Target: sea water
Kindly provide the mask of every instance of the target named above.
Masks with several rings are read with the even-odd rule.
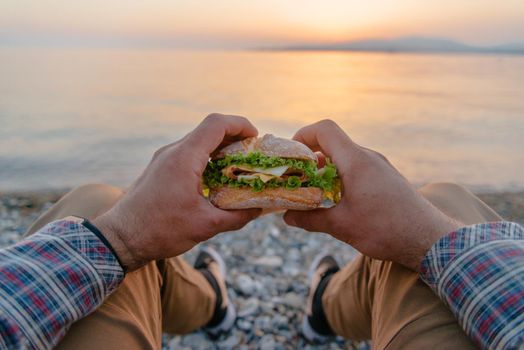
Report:
[[[455,181],[477,189],[524,189],[524,56],[403,54],[336,52],[192,51],[168,50],[22,48],[0,48],[0,191],[69,187],[90,182],[105,182],[125,187],[141,172],[156,149],[181,137],[196,126],[208,113],[217,112],[247,116],[261,131],[289,138],[301,127],[324,118],[332,118],[358,143],[383,153],[409,180],[418,185],[433,181]]]

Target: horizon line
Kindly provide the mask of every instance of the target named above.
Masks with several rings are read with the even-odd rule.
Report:
[[[148,40],[133,40],[129,38],[93,38],[83,41],[71,38],[63,38],[40,41],[36,40],[0,40],[0,48],[36,48],[87,49],[140,49],[151,50],[158,49],[204,51],[329,51],[401,53],[447,53],[492,54],[524,54],[524,42],[501,42],[490,45],[478,45],[466,43],[452,38],[409,35],[391,38],[383,37],[376,37],[333,42],[323,42],[275,44],[251,46],[235,44],[227,45],[185,45],[165,40],[159,41],[154,39]],[[424,47],[424,44],[436,44],[445,45],[443,46]]]

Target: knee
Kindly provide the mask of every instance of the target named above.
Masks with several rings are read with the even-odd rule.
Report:
[[[469,192],[465,187],[459,184],[450,182],[436,182],[434,183],[430,183],[420,188],[419,191],[426,194],[435,193],[450,192],[454,193],[461,192]]]
[[[105,184],[100,184],[94,183],[92,184],[87,184],[79,186],[73,189],[70,193],[74,193],[76,192],[84,194],[89,194],[101,196],[111,196],[120,195],[124,192],[119,188],[111,185]]]
[[[77,187],[67,194],[68,197],[78,198],[82,198],[83,202],[95,203],[100,206],[111,205],[115,203],[121,196],[123,192],[120,188],[113,186],[105,184],[88,184]]]

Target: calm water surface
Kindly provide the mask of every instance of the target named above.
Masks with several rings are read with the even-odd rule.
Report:
[[[207,114],[214,111],[244,115],[250,118],[261,131],[290,138],[299,127],[326,117],[334,119],[359,143],[384,153],[413,183],[420,184],[431,181],[457,181],[476,188],[507,189],[524,189],[524,56],[428,55],[309,52],[216,52],[47,49],[5,49],[0,49],[0,190],[33,189],[72,186],[88,182],[105,182],[125,186],[139,174],[157,148],[182,136],[191,129]]]

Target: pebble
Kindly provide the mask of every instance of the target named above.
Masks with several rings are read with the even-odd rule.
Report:
[[[253,327],[253,324],[250,322],[245,320],[239,319],[238,319],[236,323],[238,329],[245,331],[251,331]]]
[[[274,329],[287,329],[289,326],[289,321],[287,317],[278,314],[274,316],[273,317],[271,321],[271,327]]]
[[[263,316],[255,319],[254,327],[267,332],[272,330],[271,323],[271,318],[268,316]]]
[[[218,349],[223,350],[228,350],[233,348],[239,344],[241,340],[240,339],[236,332],[228,336],[225,340],[219,341],[216,345]]]
[[[291,248],[288,252],[287,257],[289,260],[294,261],[300,261],[301,259],[301,254],[299,250],[300,249],[295,248]]]
[[[298,267],[290,264],[283,267],[282,272],[286,275],[290,276],[291,277],[295,277],[299,275],[301,271]]]
[[[258,299],[254,298],[249,298],[244,304],[237,314],[238,317],[243,318],[256,314],[258,310],[260,305],[260,301]]]
[[[272,302],[276,304],[282,304],[288,307],[295,309],[301,309],[304,307],[305,303],[305,298],[302,296],[294,292],[289,292],[284,295],[284,297],[276,297],[272,298]]]
[[[168,350],[172,350],[179,349],[181,346],[181,337],[173,337],[171,340],[165,338],[168,338],[164,336],[163,338],[163,342],[166,343],[166,347]]]
[[[237,277],[236,281],[237,287],[238,290],[245,295],[249,296],[253,294],[254,294],[257,289],[257,285],[255,283],[252,278],[247,275],[243,274],[242,274]]]
[[[261,303],[261,313],[266,314],[271,314],[274,312],[276,305],[271,301],[265,301]]]
[[[256,281],[255,279],[254,283],[255,287],[255,294],[260,295],[262,295],[266,293],[265,286],[261,281]]]
[[[260,340],[259,345],[259,349],[262,350],[275,350],[276,344],[275,340],[273,335],[269,334],[265,334]]]
[[[209,339],[205,333],[201,332],[195,332],[197,333],[192,333],[187,335],[183,337],[181,337],[181,344],[182,346],[186,346],[190,348],[194,348],[198,347],[200,349],[212,349],[214,346],[210,339]]]
[[[277,227],[273,225],[269,225],[268,232],[269,230],[269,235],[274,238],[278,238],[280,235],[280,231]]]
[[[254,260],[253,263],[255,265],[266,267],[274,268],[282,266],[283,262],[283,259],[279,256],[264,256]]]
[[[0,247],[3,246],[8,246],[14,244],[20,240],[20,233],[16,232],[5,232],[0,235]]]
[[[275,337],[276,340],[281,343],[289,343],[290,340],[294,338],[294,334],[291,332],[287,330],[280,330],[276,336]]]

